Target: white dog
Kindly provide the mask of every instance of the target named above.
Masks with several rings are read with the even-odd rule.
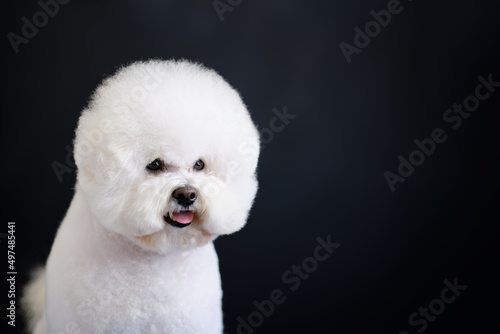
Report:
[[[45,268],[39,271],[26,289],[23,302],[29,316],[31,329],[35,334],[144,333],[222,333],[221,285],[217,256],[212,242],[217,236],[236,232],[244,226],[257,189],[255,174],[259,152],[258,133],[238,93],[214,71],[187,61],[155,61],[134,63],[123,68],[99,86],[79,120],[74,146],[78,172],[74,198],[58,231]]]

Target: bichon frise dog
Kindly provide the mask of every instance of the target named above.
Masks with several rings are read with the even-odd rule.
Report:
[[[244,227],[257,190],[256,169],[259,152],[259,135],[238,93],[217,73],[200,65],[186,61],[153,61],[135,63],[123,68],[100,85],[80,117],[74,143],[76,164],[78,169],[74,198],[58,231],[45,268],[38,271],[26,289],[23,301],[28,314],[31,329],[35,334],[144,333],[223,333],[221,300],[222,294],[217,256],[212,241],[218,236],[235,232]]]

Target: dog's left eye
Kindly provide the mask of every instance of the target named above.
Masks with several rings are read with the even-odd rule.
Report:
[[[193,167],[196,170],[203,170],[205,166],[204,162],[202,160],[198,160],[198,162],[197,160]]]

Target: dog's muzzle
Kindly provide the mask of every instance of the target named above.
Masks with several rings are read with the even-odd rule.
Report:
[[[177,211],[178,210],[171,211],[164,216],[164,220],[169,224],[175,227],[182,228],[186,227],[190,225],[194,218],[194,211],[188,209],[197,201],[197,193],[195,188],[189,186],[185,186],[176,189],[173,191],[172,196],[180,207],[186,209]]]

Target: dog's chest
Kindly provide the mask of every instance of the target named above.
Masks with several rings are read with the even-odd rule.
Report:
[[[186,333],[195,332],[214,325],[218,326],[221,309],[221,291],[217,257],[212,244],[188,252],[162,258],[158,257],[110,256],[101,257],[92,261],[80,261],[76,276],[74,269],[63,274],[67,282],[62,282],[52,301],[59,305],[58,309],[65,309],[61,313],[68,322],[77,319],[76,323],[83,332],[102,333],[150,333],[179,332]],[[57,290],[49,289],[49,293]],[[73,284],[66,284],[69,280]],[[60,325],[65,324],[58,321]]]

